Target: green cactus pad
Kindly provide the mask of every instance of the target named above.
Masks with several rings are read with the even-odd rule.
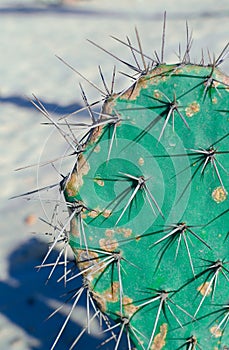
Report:
[[[127,345],[130,338],[136,349],[156,350],[201,349],[217,350],[229,348],[229,252],[228,221],[228,149],[229,78],[213,65],[207,66],[181,63],[173,65],[160,64],[140,76],[130,88],[118,94],[113,94],[105,101],[99,119],[90,126],[82,151],[78,157],[74,170],[65,188],[65,198],[70,207],[71,225],[69,242],[84,279],[87,283],[91,294],[102,312],[108,315],[120,328],[117,343],[127,333]]]

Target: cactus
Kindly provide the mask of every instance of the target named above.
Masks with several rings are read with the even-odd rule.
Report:
[[[73,293],[73,308],[85,292],[93,310],[93,317],[88,319],[88,329],[93,318],[102,317],[111,333],[109,340],[115,344],[110,346],[117,350],[125,337],[125,349],[166,350],[177,349],[207,349],[216,350],[229,348],[229,303],[228,208],[228,174],[227,170],[228,148],[229,78],[218,68],[228,54],[228,44],[219,56],[205,63],[203,56],[200,63],[190,63],[191,36],[187,35],[187,45],[184,55],[179,54],[179,62],[175,64],[164,64],[164,29],[163,34],[161,55],[153,59],[143,53],[138,33],[136,29],[137,47],[133,46],[128,37],[126,42],[115,38],[121,44],[130,49],[134,64],[129,63],[110,53],[113,58],[128,66],[133,71],[131,86],[118,93],[114,93],[115,67],[112,76],[112,84],[109,90],[100,67],[99,71],[104,85],[101,110],[98,116],[81,86],[82,96],[91,119],[90,123],[80,123],[74,115],[55,124],[63,134],[64,123],[70,129],[84,130],[84,134],[73,143],[74,168],[61,182],[60,189],[64,196],[69,213],[68,219],[59,232],[43,262],[44,267],[51,250],[60,240],[64,244],[54,268],[58,265],[68,245],[72,248],[78,270],[65,267],[63,278],[66,284],[82,278],[82,287]],[[54,123],[38,100],[32,102]],[[67,319],[53,345],[53,350],[65,326]],[[76,346],[78,337],[71,348]]]

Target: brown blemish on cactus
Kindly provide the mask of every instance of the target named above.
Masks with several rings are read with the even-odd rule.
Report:
[[[220,203],[224,201],[227,197],[227,193],[222,186],[217,187],[212,193],[212,197],[215,202]]]
[[[139,166],[143,166],[144,164],[144,160],[141,156],[138,161]]]
[[[170,79],[170,75],[166,73],[170,72],[176,68],[176,66],[167,66],[163,65],[158,67],[157,67],[153,69],[149,76],[146,78],[148,78],[151,85],[154,85],[159,83],[159,82],[167,80],[169,77]]]
[[[210,283],[208,282],[206,282],[202,284],[196,289],[204,296],[208,296],[211,294],[212,288],[210,287],[209,289],[209,285]]]
[[[130,237],[132,234],[132,229],[128,228],[127,229],[123,229],[124,235],[124,237]]]
[[[81,215],[82,220],[83,219],[86,219],[87,217],[96,218],[98,216],[99,212],[98,210],[94,209],[95,210],[90,210],[90,211],[85,209]]]
[[[98,293],[97,293],[92,289],[91,291],[93,298],[95,301],[99,309],[104,313],[108,310],[107,309],[106,300]]]
[[[68,182],[67,183],[65,191],[66,191],[68,197],[76,196],[76,195],[79,191],[80,188],[83,184],[83,176],[87,175],[90,169],[90,167],[88,163],[82,154],[80,154],[77,162],[76,168],[72,174]]]
[[[105,125],[100,125],[102,126],[99,126],[94,129],[92,134],[88,143],[89,145],[94,143],[97,142],[102,134],[102,133],[104,126]],[[95,148],[97,147],[96,145]]]
[[[104,181],[100,179],[95,179],[94,182],[100,186],[103,187],[104,185]]]
[[[179,69],[178,65],[175,69],[174,67],[174,72],[173,73],[177,75],[181,74],[182,72],[182,68],[180,67]],[[176,85],[177,87],[177,84]]]
[[[94,265],[97,267],[98,267],[99,259],[98,254],[95,252],[88,250],[90,251],[82,250],[78,250],[77,259],[77,261],[79,262],[79,266],[80,270],[88,269],[87,268]],[[91,274],[91,269],[90,272]]]
[[[112,238],[115,232],[113,229],[108,229],[105,231],[105,235],[110,238]]]
[[[195,101],[193,102],[186,107],[185,112],[187,116],[188,117],[192,117],[192,116],[200,111],[200,107],[199,103],[198,103]]]
[[[164,323],[160,327],[160,333],[157,334],[154,339],[153,343],[151,347],[151,350],[162,350],[166,343],[165,340],[167,333],[168,329],[168,325]]]
[[[111,252],[117,249],[118,245],[118,244],[117,240],[113,239],[107,239],[103,238],[99,240],[99,244],[101,248],[102,249],[106,251]]]
[[[210,330],[211,334],[216,338],[218,338],[222,336],[223,334],[223,333],[217,325],[216,325],[210,328]]]
[[[146,89],[147,87],[147,82],[146,77],[140,77],[137,83],[136,83],[132,86],[123,94],[120,97],[121,100],[128,100],[132,101],[137,99],[138,95],[139,96],[142,89]]]
[[[124,296],[123,299],[123,305],[125,312],[126,315],[130,317],[138,310],[138,306],[134,305],[133,303],[133,299],[129,298],[128,296]]]
[[[87,215],[92,218],[96,218],[98,216],[99,212],[99,211],[95,209],[96,210],[89,211]]]
[[[88,269],[89,270],[85,271],[84,276],[86,276],[88,281],[92,282],[95,277],[96,279],[97,274],[102,272],[105,268],[107,266],[105,266],[103,261],[100,261],[98,254],[93,251],[79,250],[76,254],[77,258],[78,266],[81,271]]]
[[[67,183],[65,190],[66,191],[68,196],[74,196],[76,195],[78,191],[77,192],[76,181],[76,173],[72,173],[72,174],[68,182]]]
[[[102,293],[102,297],[108,302],[116,303],[119,299],[119,282],[113,282],[110,288]]]
[[[81,216],[82,219],[86,219],[89,214],[87,210],[88,209],[83,208],[85,209],[82,209]]]
[[[172,69],[170,66],[162,66],[160,67],[154,68],[148,75],[140,77],[136,84],[135,85],[129,88],[125,93],[120,96],[120,99],[130,100],[131,101],[136,100],[138,96],[139,96],[142,89],[146,89],[147,88],[149,84],[154,85],[158,84],[159,82],[164,81],[170,76],[165,74]]]
[[[107,210],[107,209],[103,211],[102,214],[105,218],[108,218],[112,213],[112,211],[111,210]]]
[[[220,81],[225,86],[225,90],[229,92],[229,76],[226,75],[219,70],[217,68],[216,73],[216,79]]]
[[[71,235],[73,235],[75,237],[80,237],[79,226],[77,222],[76,218],[73,217],[71,221],[70,222],[70,229]]]
[[[158,90],[154,90],[153,95],[156,99],[161,99],[162,97],[162,95],[160,91]]]
[[[128,228],[120,228],[116,231],[119,233],[123,233],[124,235],[124,237],[130,237],[132,234],[132,229]]]
[[[111,98],[110,96],[105,102],[103,106],[102,114],[102,120],[105,120],[106,118],[103,114],[106,114],[111,115],[116,104],[116,99],[120,96],[117,94],[113,94]]]
[[[227,86],[226,89],[229,93],[229,77],[227,76],[223,76],[223,83]]]
[[[101,149],[101,146],[99,145],[97,145],[94,149],[93,151],[96,153],[99,153]]]
[[[215,96],[213,99],[212,97],[212,102],[213,104],[217,104],[218,100]]]

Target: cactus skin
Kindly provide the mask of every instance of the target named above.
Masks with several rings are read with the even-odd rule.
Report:
[[[181,63],[173,65],[160,64],[140,76],[128,90],[108,97],[104,104],[99,120],[94,124],[79,156],[70,179],[66,185],[65,196],[67,203],[80,208],[72,218],[69,243],[75,255],[77,264],[87,282],[90,292],[102,311],[115,321],[121,328],[117,343],[125,332],[137,349],[165,349],[229,349],[229,307],[228,200],[227,196],[228,176],[226,169],[228,158],[228,140],[229,80],[217,67]]]

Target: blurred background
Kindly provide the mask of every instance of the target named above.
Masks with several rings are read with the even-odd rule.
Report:
[[[26,198],[8,199],[15,195],[61,181],[61,174],[66,175],[73,164],[72,158],[55,163],[55,168],[51,165],[40,167],[36,166],[18,171],[14,169],[32,164],[38,164],[59,157],[68,151],[65,140],[50,126],[41,124],[47,121],[35,108],[29,100],[35,95],[40,99],[54,120],[81,108],[83,104],[79,87],[79,82],[83,83],[89,102],[95,101],[101,98],[98,92],[56,57],[58,55],[98,86],[102,88],[97,65],[101,65],[106,80],[111,81],[113,65],[117,63],[117,70],[129,73],[127,69],[107,54],[90,44],[87,39],[92,40],[125,60],[130,61],[130,51],[109,36],[113,35],[125,41],[127,34],[136,44],[135,27],[137,27],[140,35],[144,53],[154,57],[154,51],[160,52],[161,44],[163,13],[167,11],[165,54],[166,63],[177,62],[178,43],[185,51],[186,26],[187,21],[194,40],[191,55],[193,62],[199,62],[203,51],[206,58],[209,52],[217,57],[228,42],[229,36],[229,0],[192,0],[188,1],[166,0],[76,0],[0,0],[0,154],[0,226],[0,350],[7,350],[48,350],[55,338],[69,310],[69,305],[64,307],[59,314],[47,321],[47,317],[66,299],[66,291],[61,283],[57,283],[58,270],[47,284],[48,271],[42,268],[38,273],[34,267],[40,264],[47,251],[47,234],[51,230],[39,218],[47,219],[52,209],[43,194],[30,200]],[[80,331],[86,317],[84,306],[85,299],[81,301],[56,349],[64,350],[68,348]],[[84,336],[76,349],[95,349],[104,339],[96,322],[90,335]],[[118,74],[115,85],[116,92],[129,85],[129,79],[123,75]],[[220,67],[223,71],[228,72],[229,60]],[[113,349],[113,342],[103,345],[101,349]],[[86,111],[79,116],[79,120],[87,117]],[[61,208],[60,215],[67,215]],[[59,191],[54,188],[52,194]]]

